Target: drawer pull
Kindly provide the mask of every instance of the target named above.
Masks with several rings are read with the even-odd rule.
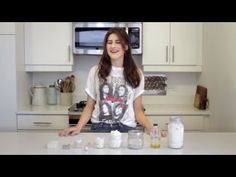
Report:
[[[51,122],[33,122],[33,124],[38,125],[49,125],[53,123]]]

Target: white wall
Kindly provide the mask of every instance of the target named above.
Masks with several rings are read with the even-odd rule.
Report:
[[[144,96],[143,101],[144,105],[145,103],[172,104],[193,104],[193,99],[196,89],[196,84],[198,81],[199,73],[166,73],[168,77],[168,81],[167,96]],[[73,95],[73,102],[78,102],[78,101],[86,99],[86,95],[84,91],[89,69],[98,63],[101,56],[87,55],[74,55],[74,72],[68,73],[48,72],[44,73],[32,73],[33,83],[39,83],[48,85],[51,84],[59,78],[63,78],[70,74],[75,74],[76,78],[76,89]],[[142,55],[134,55],[135,61],[140,68],[142,68]]]
[[[200,83],[208,87],[208,92],[210,103],[210,109],[212,113],[210,120],[210,130],[215,131],[236,131],[236,111],[235,107],[236,93],[236,81],[235,77],[236,69],[236,23],[206,23],[203,27],[203,40],[204,38],[203,45],[203,58],[204,56],[203,70],[202,74],[200,78]]]

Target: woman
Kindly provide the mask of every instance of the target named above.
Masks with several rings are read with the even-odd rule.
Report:
[[[87,99],[87,103],[78,123],[76,126],[68,128],[58,134],[61,136],[75,135],[79,134],[83,126],[91,119],[92,125],[91,130],[95,132],[108,132],[112,130],[117,130],[122,132],[126,132],[136,128],[137,122],[143,126],[149,134],[152,129],[152,125],[144,114],[142,107],[141,96],[144,91],[144,77],[141,70],[137,67],[135,63],[131,54],[131,49],[130,45],[129,38],[126,32],[123,28],[111,28],[107,33],[104,39],[104,51],[100,61],[98,65],[91,68],[88,78],[86,88],[85,90],[88,96]],[[106,121],[105,117],[103,118],[101,114],[102,112],[101,103],[107,103],[111,105],[111,108],[114,108],[116,104],[120,104],[127,105],[126,111],[123,113],[123,117],[117,123],[113,116],[111,120]],[[127,89],[127,93],[128,97],[127,100],[120,99],[115,97],[114,92],[109,98],[101,99],[101,95],[100,88],[105,84],[103,83],[108,83],[112,87],[112,91],[113,90],[120,85],[124,85]],[[111,111],[114,113],[114,110]]]

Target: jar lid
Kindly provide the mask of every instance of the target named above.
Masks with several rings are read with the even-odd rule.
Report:
[[[139,135],[143,134],[143,131],[139,130],[130,130],[129,129],[128,134],[135,134]]]
[[[36,84],[31,87],[33,88],[46,88],[46,86],[44,85],[38,84]]]
[[[172,116],[171,115],[170,120],[180,120],[182,118],[179,116]]]

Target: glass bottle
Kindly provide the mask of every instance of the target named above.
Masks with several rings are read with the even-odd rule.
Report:
[[[150,133],[151,142],[150,147],[153,148],[160,148],[160,136],[158,124],[156,123],[157,124],[153,124],[153,128],[151,132]]]
[[[170,119],[170,121],[168,125],[168,147],[171,148],[181,148],[183,147],[184,135],[184,126],[182,122],[181,117],[175,116],[171,116]]]

